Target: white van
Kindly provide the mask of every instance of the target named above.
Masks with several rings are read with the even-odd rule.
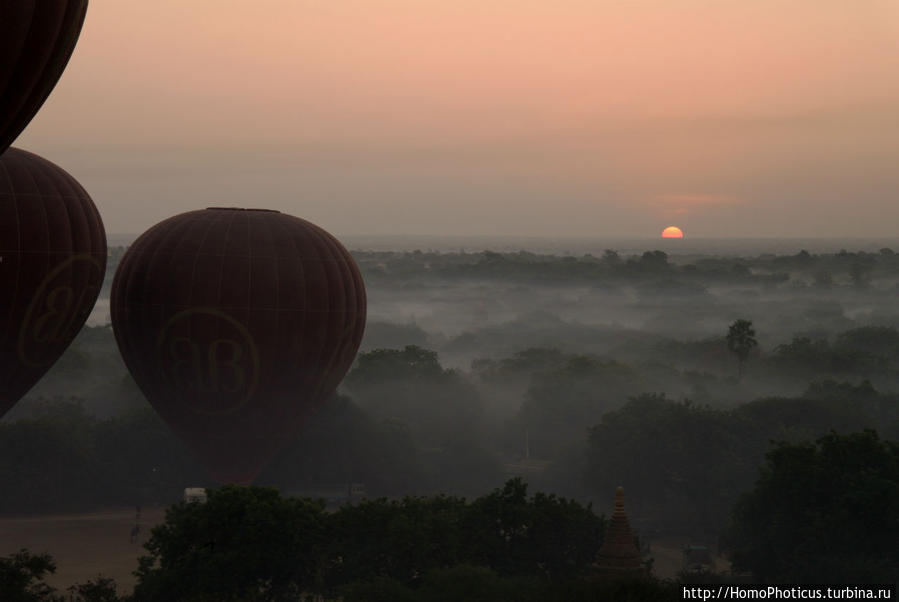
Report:
[[[184,493],[184,502],[189,503],[205,503],[207,500],[207,496],[205,488],[185,488]]]

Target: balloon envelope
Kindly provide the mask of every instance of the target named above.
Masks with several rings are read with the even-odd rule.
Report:
[[[77,42],[87,10],[88,0],[0,0],[0,153],[7,149],[37,113],[63,73]]]
[[[308,221],[269,210],[207,209],[182,214],[161,222],[142,235],[126,253],[117,271],[112,288],[111,313],[118,346],[133,377],[159,414],[194,450],[219,482],[251,483],[263,466],[293,437],[309,414],[333,392],[353,361],[364,331],[366,303],[363,281],[353,258],[334,237]]]
[[[95,303],[104,279],[107,251],[102,221],[90,197],[74,178],[52,163],[36,155],[13,148],[0,155],[0,417],[31,388],[61,355],[83,325]]]

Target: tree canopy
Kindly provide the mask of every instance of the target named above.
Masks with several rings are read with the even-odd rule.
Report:
[[[141,558],[136,573],[138,581],[134,594],[136,600],[179,600],[202,599],[274,601],[288,599],[316,586],[325,539],[322,504],[304,499],[282,497],[274,488],[226,486],[208,491],[207,503],[179,503],[168,509],[165,523],[155,528],[145,547],[150,554]]]
[[[750,571],[765,582],[896,582],[899,578],[899,471],[899,445],[879,439],[875,431],[868,431],[846,435],[831,433],[818,439],[816,443],[781,443],[767,454],[766,463],[753,490],[741,498],[734,511],[729,537],[733,552],[733,567]]]
[[[365,500],[327,515],[320,504],[307,499],[287,498],[270,488],[228,486],[208,491],[207,503],[178,503],[169,509],[165,523],[153,530],[136,574],[139,581],[134,593],[135,602],[162,600],[199,600],[211,595],[217,600],[295,600],[304,592],[335,592],[352,584],[388,581],[414,590],[436,578],[434,571],[461,566],[477,567],[478,579],[489,573],[503,578],[532,577],[551,581],[569,580],[587,572],[601,543],[604,520],[578,502],[540,493],[528,496],[525,483],[513,479],[491,494],[467,503],[464,499],[444,496]]]
[[[737,356],[739,364],[739,373],[742,378],[745,364],[752,349],[758,346],[758,342],[755,338],[755,331],[750,320],[738,319],[729,327],[726,339],[729,350]]]

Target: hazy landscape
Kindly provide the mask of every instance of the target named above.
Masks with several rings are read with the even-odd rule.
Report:
[[[829,434],[875,429],[884,440],[899,440],[899,314],[894,301],[899,285],[899,256],[889,248],[817,252],[725,254],[695,247],[685,254],[666,241],[666,251],[543,254],[529,251],[355,250],[369,293],[369,318],[359,357],[335,397],[313,417],[296,440],[256,481],[299,495],[337,495],[351,483],[362,483],[369,497],[446,494],[472,498],[490,493],[508,478],[521,477],[534,489],[576,499],[608,514],[615,486],[625,486],[631,520],[651,557],[654,540],[662,557],[689,541],[709,543],[729,556],[732,513],[740,495],[752,491],[773,441],[800,443]],[[184,486],[214,486],[207,474],[155,415],[129,377],[116,351],[111,329],[95,311],[94,325],[86,327],[56,366],[0,423],[0,468],[8,485],[0,499],[0,514],[14,515],[162,506],[178,501]],[[757,340],[742,368],[725,340],[732,322],[751,320]],[[108,280],[125,248],[111,248]]]
[[[253,1],[189,0],[0,0],[0,602],[641,602],[774,596],[766,588],[799,583],[828,600],[897,597],[899,582],[899,5],[893,0],[655,0]]]

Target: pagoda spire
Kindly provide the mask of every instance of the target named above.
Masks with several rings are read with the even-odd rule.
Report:
[[[635,538],[630,526],[624,506],[624,489],[619,486],[616,491],[614,511],[607,527],[602,545],[593,564],[594,574],[598,577],[638,577],[646,575],[646,568],[643,563],[641,554],[635,543]]]

